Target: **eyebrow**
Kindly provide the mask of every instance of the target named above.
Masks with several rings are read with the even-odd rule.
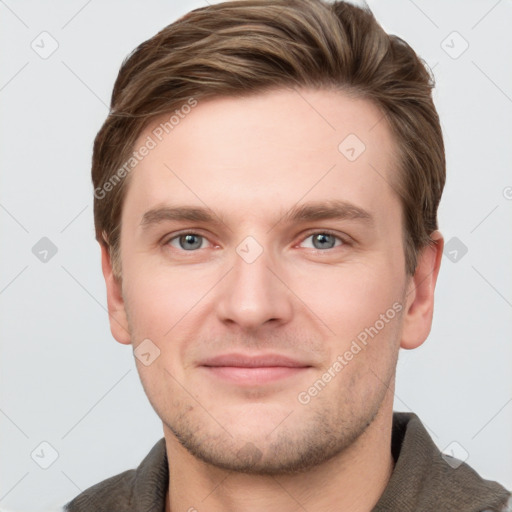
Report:
[[[375,219],[368,211],[349,202],[340,200],[326,200],[328,201],[312,202],[293,207],[276,222],[295,223],[332,219],[335,220],[359,220],[369,225],[373,225]],[[164,206],[149,210],[143,214],[140,224],[143,229],[146,229],[153,225],[168,221],[183,221],[198,222],[215,225],[221,225],[223,222],[218,216],[214,215],[210,209],[201,207],[177,206]]]
[[[288,222],[302,222],[333,219],[334,220],[359,220],[369,225],[374,224],[374,217],[366,210],[352,203],[341,200],[329,200],[320,202],[312,202],[297,206],[297,205],[292,208],[282,217],[281,221]]]
[[[214,224],[219,224],[222,222],[212,214],[208,209],[204,208],[181,206],[175,207],[160,207],[152,209],[144,213],[141,220],[140,225],[144,228],[167,221],[183,221],[200,222]]]

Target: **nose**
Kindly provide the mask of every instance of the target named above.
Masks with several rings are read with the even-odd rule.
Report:
[[[286,279],[277,262],[271,260],[265,249],[254,261],[244,258],[242,252],[234,254],[233,267],[226,277],[217,291],[217,316],[225,324],[237,325],[241,329],[247,332],[257,330],[262,327],[273,324],[277,326],[289,322],[293,313],[292,295],[286,284]]]

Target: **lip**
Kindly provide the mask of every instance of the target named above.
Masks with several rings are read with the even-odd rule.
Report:
[[[252,355],[231,353],[217,356],[204,361],[201,365],[211,375],[222,380],[239,385],[246,386],[257,386],[294,376],[303,372],[312,366],[282,355],[276,354]]]
[[[234,353],[220,355],[207,359],[201,363],[201,366],[214,367],[233,367],[250,368],[273,367],[302,368],[309,367],[312,365],[301,362],[280,354],[260,354],[254,355]]]

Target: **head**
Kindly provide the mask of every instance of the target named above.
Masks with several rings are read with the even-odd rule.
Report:
[[[262,473],[298,471],[329,458],[352,444],[384,410],[390,412],[398,348],[415,348],[427,338],[432,321],[433,295],[444,241],[437,230],[437,210],[445,180],[444,148],[439,121],[431,96],[433,81],[421,60],[402,39],[386,34],[369,11],[343,2],[244,0],[217,4],[192,11],[139,46],[123,64],[114,87],[110,114],[95,139],[93,161],[96,237],[101,245],[112,332],[118,341],[148,350],[148,365],[136,359],[142,383],[167,432],[200,459],[225,468]],[[235,383],[205,365],[209,358],[232,352],[249,354],[278,353],[298,361],[304,368],[266,384]]]

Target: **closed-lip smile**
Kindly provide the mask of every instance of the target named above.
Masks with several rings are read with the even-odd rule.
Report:
[[[299,368],[310,367],[311,365],[297,361],[284,355],[276,354],[268,354],[252,355],[237,353],[230,353],[220,355],[207,359],[201,363],[202,366],[217,367],[243,367],[247,368],[266,367],[280,367]]]
[[[202,361],[200,366],[208,371],[209,375],[227,382],[243,386],[258,386],[296,375],[300,374],[313,366],[280,354],[258,354],[254,355],[239,353],[230,353],[216,356]]]

